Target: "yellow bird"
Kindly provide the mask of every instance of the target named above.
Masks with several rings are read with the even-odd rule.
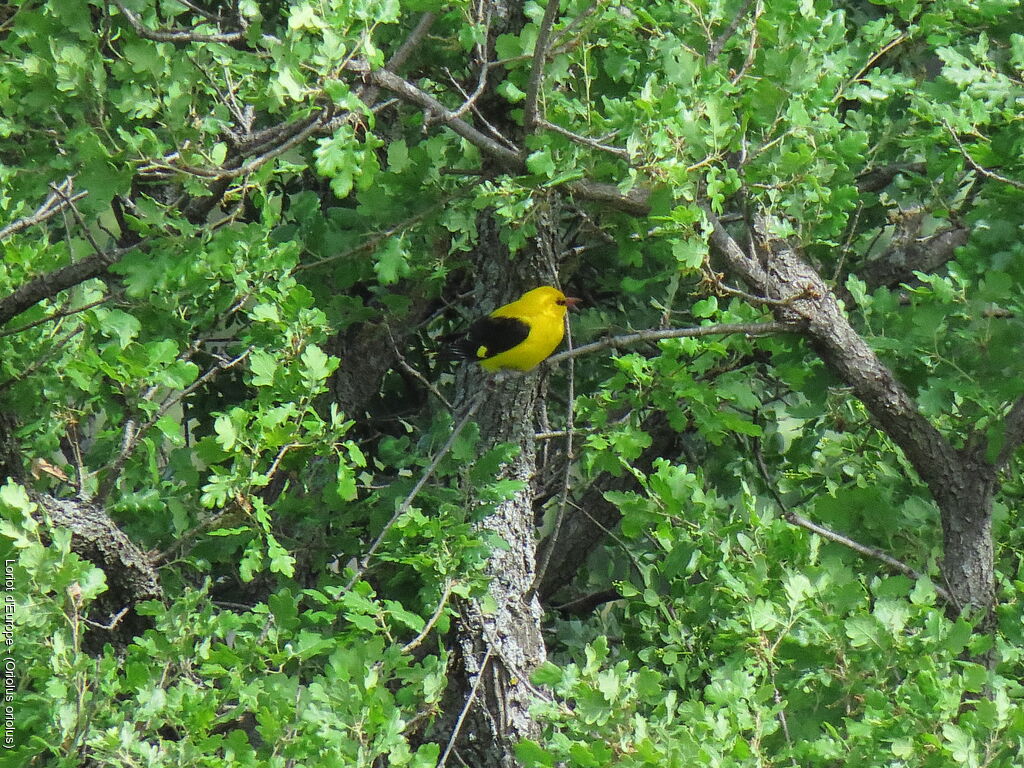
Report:
[[[529,371],[553,353],[564,337],[564,320],[567,309],[575,306],[579,300],[565,295],[562,291],[550,286],[542,286],[527,292],[518,299],[497,309],[488,316],[475,321],[462,338],[454,343],[451,349],[456,358],[478,361],[484,369],[489,371],[510,370]]]

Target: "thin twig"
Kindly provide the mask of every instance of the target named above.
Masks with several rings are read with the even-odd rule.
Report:
[[[954,130],[946,121],[942,121],[943,125],[950,134],[967,163],[978,173],[987,178],[1007,184],[1018,189],[1024,189],[1024,182],[1006,177],[985,168],[976,162],[964,146]]]
[[[61,212],[64,208],[88,195],[87,191],[71,194],[72,186],[72,177],[68,177],[58,185],[51,185],[51,192],[43,203],[31,215],[15,220],[0,230],[0,241],[24,229],[42,222]],[[61,190],[62,194],[58,194],[57,189]]]
[[[782,511],[787,522],[806,529],[828,540],[846,547],[864,556],[878,560],[895,570],[915,580],[927,577],[907,564],[878,548],[863,544],[833,530],[814,522],[791,510],[772,481],[764,461],[758,441],[754,441],[753,450],[755,462],[767,488]],[[933,583],[933,589],[938,597],[952,605],[956,604],[955,598],[943,587]]]
[[[491,157],[508,170],[521,173],[525,168],[525,154],[517,149],[512,150],[458,117],[436,98],[400,77],[381,69],[373,70],[365,61],[353,60],[346,64],[346,69],[361,74],[372,82],[394,93],[406,102],[423,108],[438,122],[446,126]],[[638,186],[624,193],[615,184],[585,180],[567,182],[563,187],[573,196],[612,206],[631,215],[646,216],[650,211],[648,200],[650,193],[648,189]]]
[[[779,322],[757,323],[720,324],[687,328],[665,329],[651,329],[604,339],[553,355],[544,362],[545,365],[553,365],[568,359],[606,349],[617,349],[636,345],[641,343],[674,338],[704,337],[717,335],[740,334],[751,336],[760,336],[778,333],[799,332],[802,327],[799,323]]]
[[[172,554],[178,549],[182,549],[201,534],[217,525],[231,515],[239,512],[239,508],[233,503],[231,507],[227,508],[199,523],[184,533],[170,544],[167,548],[149,558],[150,565],[157,567],[166,563]]]
[[[133,430],[131,435],[124,443],[118,455],[107,468],[107,473],[100,485],[94,498],[95,504],[102,504],[113,488],[125,464],[135,449],[141,437],[174,406],[220,373],[237,365],[248,357],[255,347],[250,346],[234,359],[220,361],[198,379],[175,396],[165,401],[144,424]]]
[[[453,584],[449,579],[446,583],[437,607],[424,627],[418,635],[412,640],[404,645],[401,649],[402,653],[409,653],[420,645],[430,633],[440,617],[444,609],[451,594]]]
[[[398,366],[404,371],[418,380],[451,412],[453,407],[449,400],[438,390],[436,386],[421,373],[410,365],[400,351],[389,324],[385,323],[385,326],[392,344]]]
[[[85,623],[96,628],[107,631],[113,631],[130,609],[132,605],[127,605],[117,612],[109,622],[105,624],[84,618]]]
[[[592,16],[599,6],[609,0],[594,0],[566,25],[552,36],[551,43],[552,46],[561,46],[563,41],[581,25],[583,21]]]
[[[144,25],[139,15],[125,6],[122,0],[112,0],[114,4],[123,15],[136,33],[140,37],[158,42],[185,43],[193,42],[214,43],[234,43],[244,40],[244,30],[230,33],[210,34],[198,33],[192,30],[182,29],[163,29],[153,30]]]
[[[784,299],[775,299],[763,296],[757,296],[728,285],[723,282],[724,275],[714,272],[706,263],[702,271],[702,278],[704,282],[710,285],[715,293],[722,296],[730,296],[740,298],[753,305],[774,306],[789,306],[799,299],[806,298],[810,295],[806,291],[792,295]]]
[[[69,420],[69,440],[71,444],[76,478],[77,494],[81,497],[86,486],[86,478],[85,463],[83,459],[81,448],[81,441],[77,425],[77,419],[73,420]]]
[[[545,12],[539,27],[534,49],[524,106],[524,127],[531,132],[538,126],[538,107],[543,81],[552,27],[557,16],[560,4],[559,0],[548,0]]]
[[[436,19],[436,15],[432,12],[424,12],[412,31],[386,63],[384,68],[392,72],[398,71],[415,49],[426,36]]]
[[[475,109],[475,103],[482,94],[487,84],[487,76],[489,69],[489,65],[485,63],[480,66],[480,72],[475,90],[471,94],[467,94],[458,82],[446,68],[449,78],[453,84],[463,97],[464,101],[462,105],[451,114],[455,117],[460,118],[471,109]],[[494,134],[500,135],[496,130],[488,124]]]
[[[52,359],[56,352],[85,330],[85,325],[79,325],[78,327],[70,331],[61,339],[56,342],[43,354],[38,357],[26,368],[18,372],[9,379],[0,383],[0,393],[20,381],[28,378]]]
[[[728,41],[733,37],[755,1],[753,0],[748,0],[736,14],[724,31],[720,34],[709,48],[705,58],[705,63],[710,64],[720,55]]]
[[[554,132],[566,137],[575,142],[597,150],[609,153],[628,161],[631,159],[629,151],[625,149],[611,145],[605,144],[597,140],[575,133],[556,124],[550,122],[545,119],[538,118],[536,124],[540,127]]]
[[[455,426],[446,442],[434,457],[418,481],[388,521],[365,553],[345,589],[351,589],[354,585],[360,579],[367,568],[370,560],[379,548],[388,532],[394,525],[409,509],[421,490],[432,476],[442,460],[451,449],[459,435],[484,401],[485,390],[480,390],[469,404],[465,412]]]
[[[250,159],[234,168],[222,168],[212,169],[188,165],[175,165],[169,161],[177,157],[178,153],[172,154],[159,163],[153,163],[138,170],[142,174],[151,174],[155,172],[185,173],[214,181],[225,181],[250,174],[268,162],[278,157],[304,141],[329,122],[333,116],[333,109],[327,108],[307,119],[304,126],[284,141],[264,153]]]
[[[70,210],[85,237],[96,255],[101,257],[105,255],[104,251],[99,245],[95,239],[73,201],[63,188],[63,185],[55,185],[51,184],[50,187],[53,193],[60,197],[64,204],[63,208]]]
[[[574,386],[574,358],[568,357],[569,366],[567,390],[566,425],[565,433],[566,443],[566,461],[558,509],[552,530],[547,539],[548,544],[544,549],[543,557],[536,571],[533,583],[533,590],[537,589],[541,583],[549,565],[566,512],[571,482],[571,473],[573,465],[574,408],[575,401]],[[567,352],[571,352],[573,348],[569,319],[567,314],[565,318]]]
[[[62,319],[95,307],[110,300],[113,296],[108,294],[102,298],[79,307],[73,309],[63,310],[44,317],[38,320],[15,329],[10,330],[0,333],[0,338],[18,334],[43,324]]]
[[[909,36],[901,33],[878,51],[867,61],[855,75],[846,82],[841,90],[839,95],[841,95],[843,90],[852,83],[854,83],[861,79],[877,62],[883,56],[891,50],[909,39]]]
[[[445,196],[439,201],[375,236],[362,240],[359,244],[339,253],[305,264],[300,264],[292,269],[292,274],[311,269],[339,260],[348,258],[364,251],[371,250],[381,243],[402,232],[448,204],[456,196]],[[474,181],[473,185],[479,182]]]
[[[507,166],[516,169],[522,168],[524,162],[521,155],[482,133],[474,127],[459,118],[436,98],[391,72],[382,69],[372,70],[366,62],[354,60],[348,63],[347,68],[365,76],[372,82],[396,94],[406,101],[415,104],[428,111],[432,118],[445,125]]]
[[[487,666],[490,660],[492,653],[492,649],[489,645],[488,647],[466,701],[459,715],[445,749],[438,763],[437,768],[445,768],[447,760],[454,746],[459,733],[471,707]]]

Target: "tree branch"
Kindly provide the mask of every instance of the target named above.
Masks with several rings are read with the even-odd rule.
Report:
[[[942,572],[953,601],[951,611],[963,606],[988,612],[994,598],[993,547],[990,514],[997,473],[976,445],[958,451],[922,413],[900,383],[848,321],[832,291],[786,240],[774,236],[764,216],[754,218],[755,255],[747,256],[727,232],[708,204],[702,206],[713,229],[711,241],[733,270],[760,293],[775,298],[792,300],[772,308],[777,320],[806,322],[804,333],[826,365],[866,407],[877,424],[900,449],[928,487],[939,508],[942,525],[944,554]]]
[[[97,253],[28,281],[0,301],[0,326],[4,325],[16,316],[30,308],[40,301],[55,296],[61,292],[102,274],[132,248],[121,248],[113,251]]]
[[[231,44],[244,40],[244,30],[229,33],[209,34],[198,33],[192,30],[182,29],[164,29],[152,30],[144,25],[139,15],[125,6],[122,0],[112,0],[114,4],[122,14],[139,37],[157,42],[184,43],[220,43]]]
[[[142,436],[176,405],[220,373],[233,367],[246,359],[255,348],[251,346],[233,359],[220,361],[178,394],[165,400],[147,421],[140,426],[134,427],[126,426],[121,448],[117,456],[107,468],[107,474],[99,486],[93,502],[101,505],[114,487],[126,462],[134,451]]]
[[[905,563],[878,548],[860,543],[825,526],[820,525],[800,515],[789,508],[771,479],[764,461],[759,442],[755,440],[753,450],[754,459],[760,474],[766,486],[781,510],[787,522],[812,532],[828,540],[846,547],[864,556],[879,560],[893,569],[916,580],[926,576]],[[946,603],[955,605],[956,601],[946,589],[933,583],[936,594]]]
[[[604,144],[599,141],[575,133],[556,124],[550,122],[542,118],[537,118],[535,122],[538,127],[553,131],[577,143],[605,152],[612,154],[624,160],[629,161],[630,157],[628,150],[610,145]]]
[[[758,336],[776,333],[798,332],[803,329],[802,324],[795,322],[767,322],[761,323],[720,324],[688,328],[664,329],[651,329],[604,339],[553,355],[544,362],[545,365],[554,365],[565,360],[606,349],[618,349],[642,343],[673,338],[701,337],[715,335],[738,334]]]
[[[421,90],[404,79],[384,69],[372,70],[365,62],[353,61],[348,63],[347,68],[352,71],[358,72],[371,82],[394,93],[406,101],[425,109],[432,117],[475,145],[510,169],[519,170],[524,167],[524,161],[520,154],[509,149],[479,131],[461,119],[433,96]]]
[[[538,124],[538,105],[544,74],[552,28],[559,9],[559,0],[547,0],[547,5],[538,32],[535,44],[524,105],[524,126],[527,131],[534,131]]]
[[[525,172],[525,161],[522,153],[508,148],[499,142],[487,136],[460,118],[456,112],[449,109],[437,99],[400,77],[383,69],[371,70],[366,62],[354,60],[345,65],[347,69],[361,74],[368,80],[394,93],[407,102],[423,108],[437,121],[447,126],[501,164],[507,170],[514,173]],[[565,189],[573,196],[608,205],[635,216],[646,216],[649,212],[649,191],[641,188],[635,188],[623,194],[615,184],[589,181],[577,181],[565,184]]]
[[[47,198],[32,215],[21,218],[12,222],[0,230],[0,241],[22,230],[43,222],[60,212],[77,201],[88,195],[87,191],[71,194],[73,178],[69,176],[60,185],[51,185],[51,191]]]
[[[995,468],[1000,469],[1005,467],[1016,451],[1024,441],[1024,395],[1015,401],[1005,419],[1004,424],[1004,442],[995,462]]]
[[[708,51],[705,57],[705,64],[710,64],[719,56],[728,42],[738,29],[740,25],[754,4],[754,0],[748,0],[739,10],[726,28],[716,39]]]
[[[19,334],[38,326],[59,320],[90,309],[107,302],[112,298],[112,295],[108,294],[102,298],[78,307],[70,309],[65,309],[51,314],[23,326],[0,333],[0,338]]]
[[[969,166],[982,176],[1011,186],[1017,189],[1024,190],[1024,181],[1021,181],[1003,176],[982,166],[976,162],[962,143],[953,128],[943,120],[943,125],[955,142],[961,154]]]

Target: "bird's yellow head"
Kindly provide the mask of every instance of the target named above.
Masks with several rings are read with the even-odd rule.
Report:
[[[567,309],[575,306],[579,300],[572,297],[568,297],[560,290],[551,286],[541,286],[525,293],[515,303],[520,305],[528,311],[536,313],[552,313],[563,317]]]

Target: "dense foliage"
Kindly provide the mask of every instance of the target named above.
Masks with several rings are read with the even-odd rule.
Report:
[[[597,766],[1015,766],[1024,747],[1024,574],[1021,563],[1024,294],[1024,15],[1018,0],[561,2],[561,6],[396,0],[19,0],[0,9],[0,466],[0,550],[13,567],[14,746],[0,753],[1,765],[234,766],[459,764],[459,714],[495,703],[452,683],[459,615],[494,610],[492,553],[525,547],[485,522],[526,492],[540,539],[558,539],[538,566],[547,661],[534,669],[488,651],[479,668],[503,663],[507,686],[533,698],[533,724],[489,764]],[[651,329],[647,337],[604,344],[508,386],[542,386],[538,412],[509,414],[529,428],[529,445],[490,440],[486,423],[465,423],[466,391],[478,406],[490,390],[437,353],[447,332],[553,275],[585,304],[570,320],[574,347]],[[95,609],[121,585],[112,569],[90,561],[46,510],[70,499],[102,511],[158,572],[161,598]],[[908,396],[911,414],[891,392],[876,399],[810,306],[827,294]],[[781,281],[771,259],[792,250],[823,281],[771,296],[741,264],[745,252]],[[965,475],[991,478],[967,520],[926,458],[933,447]],[[992,572],[960,584],[952,551],[962,526],[977,537]],[[536,476],[525,482],[501,470],[536,451]],[[517,276],[539,252],[550,269],[525,286]]]

